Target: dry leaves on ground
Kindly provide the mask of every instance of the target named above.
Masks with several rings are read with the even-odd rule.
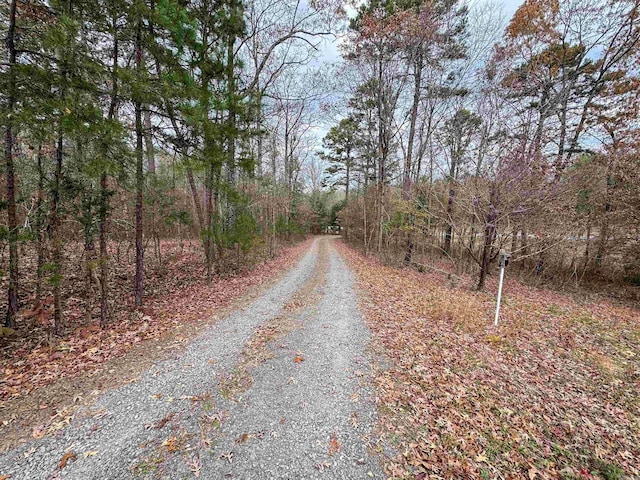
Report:
[[[105,329],[100,329],[96,324],[78,328],[52,346],[41,345],[31,348],[29,344],[16,341],[3,346],[3,357],[0,361],[0,402],[7,399],[27,395],[36,388],[49,384],[60,378],[73,376],[100,369],[106,360],[121,356],[142,341],[160,337],[185,324],[207,322],[217,312],[242,295],[257,287],[292,264],[309,247],[309,240],[282,250],[279,256],[233,277],[217,279],[211,284],[188,277],[193,277],[195,259],[186,255],[173,258],[166,268],[172,270],[165,276],[171,280],[173,288],[158,288],[145,299],[144,313],[132,320],[126,318],[128,314],[125,310]],[[184,342],[188,338],[176,335],[176,343]]]
[[[486,294],[448,285],[444,276],[388,268],[340,244],[340,249],[356,273],[364,312],[374,336],[374,349],[389,360],[389,368],[379,368],[376,375],[377,398],[381,438],[398,453],[386,462],[387,473],[394,478],[585,478],[610,480],[640,477],[640,405],[637,393],[640,389],[640,316],[637,310],[612,305],[603,300],[583,306],[558,293],[530,288],[509,279],[505,285],[501,327],[492,327],[496,285],[490,282]]]

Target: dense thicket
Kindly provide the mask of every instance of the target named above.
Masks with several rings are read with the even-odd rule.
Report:
[[[105,326],[114,302],[142,307],[145,294],[145,266],[150,250],[162,264],[162,240],[195,237],[201,244],[204,273],[210,282],[215,274],[236,265],[241,257],[258,249],[273,254],[279,241],[326,222],[325,202],[309,201],[303,196],[305,159],[301,135],[310,128],[321,94],[318,77],[309,67],[337,16],[331,2],[319,4],[286,0],[260,0],[249,3],[233,0],[112,0],[106,1],[66,0],[44,1],[12,0],[0,6],[0,26],[3,38],[0,83],[1,121],[4,133],[3,213],[6,220],[0,233],[7,295],[5,326],[14,327],[23,310],[52,309],[52,330],[57,333],[66,327],[66,303],[77,303],[78,283],[84,284],[80,306],[86,322],[98,317]],[[111,293],[115,261],[124,269],[132,300]]]
[[[325,139],[325,155],[333,163],[327,171],[330,182],[347,184],[350,200],[340,216],[352,240],[360,243],[366,252],[377,252],[419,267],[445,262],[457,272],[474,272],[481,290],[501,250],[512,252],[512,265],[535,278],[578,284],[589,278],[636,286],[640,285],[640,207],[638,140],[638,64],[640,49],[639,5],[636,0],[590,1],[525,0],[504,29],[499,10],[488,4],[475,4],[471,9],[456,1],[371,0],[363,4],[352,20],[345,49],[350,91],[344,120],[334,126]]]

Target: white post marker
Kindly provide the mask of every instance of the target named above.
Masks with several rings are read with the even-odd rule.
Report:
[[[504,252],[500,254],[500,268],[499,283],[497,299],[496,313],[495,314],[494,325],[498,327],[499,321],[499,316],[501,300],[502,291],[504,276],[504,271],[506,266],[508,265],[510,254]]]

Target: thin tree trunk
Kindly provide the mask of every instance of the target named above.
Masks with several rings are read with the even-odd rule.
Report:
[[[99,262],[100,266],[100,325],[102,329],[107,325],[108,319],[108,288],[109,262],[107,241],[108,227],[107,223],[110,204],[110,193],[108,189],[108,175],[106,169],[101,173],[100,180],[100,202],[98,211],[99,217],[99,254],[100,258]],[[116,117],[117,110],[119,45],[117,23],[117,18],[115,15],[112,20],[112,25],[114,40],[112,54],[112,69],[111,74],[112,86],[109,110],[108,111],[108,120],[111,121]]]
[[[51,278],[53,285],[54,307],[54,313],[53,332],[55,335],[59,334],[63,325],[62,296],[63,265],[62,267],[63,255],[62,249],[63,245],[63,240],[60,231],[60,225],[61,221],[59,207],[60,207],[64,156],[64,145],[62,116],[59,116],[57,126],[57,140],[56,144],[54,176],[51,192],[51,207],[49,227],[49,234],[52,245],[52,262],[54,267]],[[65,58],[58,58],[61,82],[61,87],[59,97],[61,101],[65,100],[66,94],[66,83],[68,71],[68,66]],[[72,8],[70,0],[67,4],[69,17],[71,16]]]
[[[107,239],[107,222],[109,206],[109,197],[107,173],[103,172],[100,178],[100,196],[99,219],[99,235],[100,263],[100,325],[103,329],[108,321],[108,262]]]
[[[193,171],[188,161],[188,153],[186,147],[186,141],[178,125],[174,109],[170,102],[166,100],[165,104],[165,108],[176,135],[177,141],[179,142],[181,155],[184,161],[185,170],[189,186],[196,211],[196,213],[201,235],[205,228],[205,221],[202,206],[195,181]],[[155,63],[157,76],[161,76],[161,70],[159,61],[156,58]]]
[[[421,80],[423,64],[421,47],[419,46],[419,50],[415,61],[413,102],[411,111],[410,126],[408,140],[407,154],[405,160],[403,180],[403,197],[405,201],[410,201],[411,197],[411,182],[412,160],[413,148],[420,98]],[[407,248],[404,260],[405,264],[411,265],[414,245],[412,238],[413,215],[409,214],[409,228],[407,232]]]
[[[58,124],[59,132],[56,147],[56,158],[53,183],[51,195],[51,213],[49,225],[49,233],[52,243],[52,260],[54,268],[52,281],[53,285],[54,307],[54,316],[53,331],[56,335],[60,333],[63,319],[62,312],[61,290],[62,274],[62,239],[59,231],[60,221],[59,215],[60,193],[62,177],[63,159],[64,155],[63,150],[63,142],[62,127],[61,120]]]
[[[15,322],[18,309],[18,249],[17,220],[15,194],[15,178],[13,152],[14,136],[13,128],[16,90],[15,68],[16,60],[15,35],[16,23],[16,0],[11,1],[9,15],[9,27],[6,40],[9,57],[9,78],[7,102],[7,112],[5,134],[6,191],[7,195],[8,227],[9,253],[9,273],[8,306],[5,321],[7,327],[15,328]]]
[[[134,302],[135,308],[140,308],[142,305],[144,290],[144,257],[143,234],[143,198],[144,180],[143,165],[144,161],[143,140],[142,109],[141,99],[136,98],[134,107],[135,111],[136,156],[136,190],[135,213],[135,246],[136,250],[134,292]],[[139,19],[136,35],[136,69],[139,74],[141,73],[143,66],[141,21]]]
[[[258,109],[256,119],[257,141],[256,169],[256,172],[259,177],[262,177],[263,173],[263,164],[262,166],[263,158],[263,122],[262,99],[262,92],[259,90],[256,101]]]
[[[235,73],[235,57],[234,48],[236,37],[232,32],[228,37],[227,42],[227,70],[226,74],[227,78],[228,123],[227,142],[228,157],[227,174],[228,187],[235,188],[237,180],[236,177],[236,156],[237,120],[236,113],[237,107]],[[227,207],[226,218],[226,227],[230,230],[235,223],[236,217],[236,208],[232,196],[226,194],[226,203]],[[231,15],[234,20],[237,13],[235,6],[231,6],[232,10]],[[215,198],[220,198],[217,194]]]
[[[590,254],[591,239],[592,223],[592,216],[589,212],[587,223],[586,234],[586,243],[584,257],[583,272],[582,277],[586,272],[589,266]]]
[[[408,139],[407,152],[405,159],[403,178],[403,196],[406,201],[410,199],[412,161],[413,148],[420,97],[421,81],[423,65],[422,52],[420,48],[414,66],[414,85],[413,100],[410,117],[410,123]]]
[[[451,254],[451,248],[453,232],[453,222],[452,218],[453,212],[453,206],[455,194],[455,190],[451,184],[449,191],[447,206],[447,226],[445,236],[444,246],[444,250],[447,254]]]
[[[43,226],[44,222],[42,209],[44,208],[44,173],[42,163],[42,147],[40,144],[38,147],[37,159],[38,179],[38,185],[36,209],[36,225],[37,259],[36,282],[36,306],[40,307],[42,299],[42,286],[43,268],[45,261],[45,253],[43,233]]]
[[[350,152],[348,149],[347,154],[346,166],[345,193],[345,206],[349,205],[350,185],[351,161],[350,156]],[[345,239],[348,239],[348,223],[345,218]]]
[[[206,279],[209,284],[212,280],[213,275],[212,270],[214,249],[213,246],[213,214],[213,181],[214,171],[213,163],[211,163],[207,172],[206,191],[205,195],[206,215],[207,222],[206,226],[205,249],[206,273]]]
[[[518,255],[517,252],[518,229],[519,228],[514,228],[512,232],[511,247],[511,260],[512,262],[516,260]]]
[[[378,83],[377,87],[378,91],[377,107],[378,113],[378,130],[379,154],[378,177],[378,245],[377,251],[381,253],[383,241],[383,230],[384,200],[385,190],[384,186],[386,175],[386,163],[388,150],[387,127],[386,123],[387,119],[383,96],[383,84],[382,59],[380,58],[378,65]]]
[[[87,186],[82,194],[81,204],[82,212],[82,221],[84,233],[84,262],[85,284],[84,288],[85,314],[85,324],[90,323],[93,308],[92,291],[93,278],[95,277],[94,268],[94,259],[95,249],[93,225],[94,199],[93,184]],[[80,142],[76,142],[76,156],[81,159],[84,157],[84,145]]]
[[[196,210],[196,213],[201,232],[205,227],[205,221],[201,203],[195,182],[193,171],[189,165],[185,163],[186,169],[185,167],[188,182]]]
[[[526,259],[528,255],[528,233],[526,229],[522,229],[520,233],[521,253],[522,254],[521,261],[521,269],[525,269],[527,263]]]
[[[607,164],[606,193],[605,205],[604,211],[601,216],[600,228],[598,246],[595,256],[596,266],[595,271],[599,272],[602,266],[603,261],[607,253],[607,246],[611,228],[610,225],[610,217],[612,209],[613,189],[615,184],[615,180],[613,176],[614,157],[612,154]]]
[[[497,236],[497,227],[496,223],[498,217],[497,212],[494,206],[497,201],[496,197],[497,193],[494,186],[492,186],[490,195],[491,199],[491,203],[489,207],[489,212],[486,219],[484,234],[484,241],[481,260],[481,266],[477,288],[480,291],[484,290],[486,279],[493,256],[493,245]]]
[[[89,223],[85,225],[85,293],[85,322],[90,324],[93,309],[92,292],[93,279],[95,275],[94,270],[94,259],[95,247],[93,233],[91,224]],[[91,217],[93,213],[92,202],[91,197],[87,202],[86,209],[87,219],[90,223],[92,221]]]
[[[150,174],[155,174],[156,170],[155,153],[153,144],[152,133],[152,129],[151,114],[148,108],[144,113],[144,136],[146,152],[147,160],[147,169]]]

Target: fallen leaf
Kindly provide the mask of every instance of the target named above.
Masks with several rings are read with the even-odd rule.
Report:
[[[70,452],[65,453],[61,459],[59,463],[59,468],[62,469],[66,467],[69,461],[73,461],[77,460],[77,455],[72,451],[68,451]]]
[[[351,424],[352,427],[355,428],[359,425],[357,412],[354,412],[351,416],[350,418]]]
[[[328,452],[329,456],[332,456],[339,451],[340,447],[340,445],[337,439],[337,436],[335,432],[334,432],[331,437],[328,447]]]
[[[536,467],[532,466],[531,467],[528,472],[528,476],[529,480],[535,480],[536,476],[537,472],[538,474],[539,472]]]
[[[305,360],[303,356],[299,355],[298,355],[294,358],[294,362],[296,363],[300,363],[304,361]]]
[[[241,436],[236,439],[236,443],[243,443],[255,437],[253,434],[251,434],[243,433]]]
[[[173,419],[175,414],[174,413],[170,413],[165,417],[157,422],[157,423],[153,425],[153,428],[158,429],[162,429],[169,422]]]
[[[174,436],[164,440],[161,445],[167,448],[168,451],[172,453],[177,451],[178,449],[178,442],[177,437]]]
[[[475,457],[475,461],[478,462],[487,462],[487,458],[484,452]]]
[[[314,465],[315,468],[322,472],[323,471],[326,469],[331,467],[331,465],[329,462],[325,461],[322,462]]]
[[[219,457],[220,459],[225,458],[227,459],[229,463],[232,463],[233,453],[234,452],[228,452],[224,454],[221,454]]]

